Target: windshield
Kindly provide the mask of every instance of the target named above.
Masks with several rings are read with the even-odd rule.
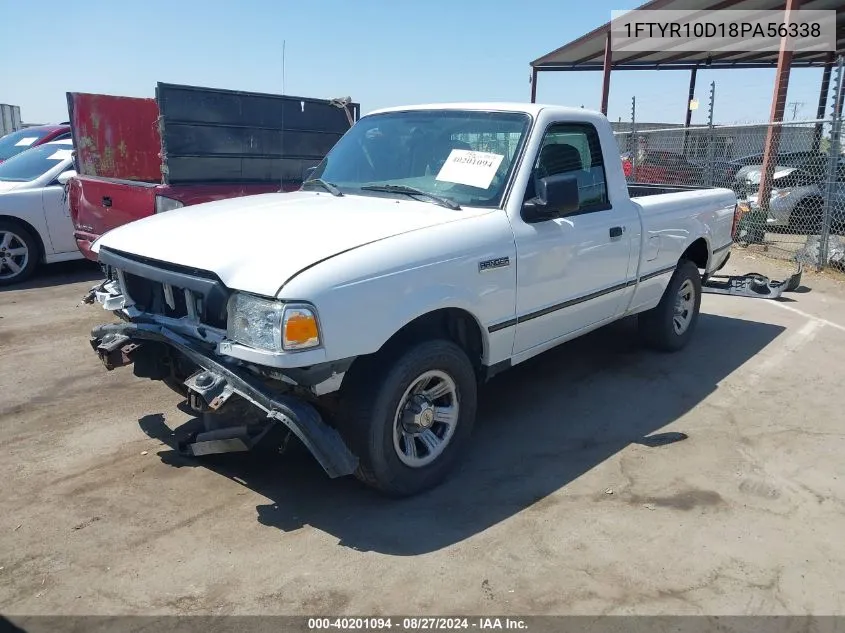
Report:
[[[52,142],[41,145],[19,154],[0,164],[0,181],[26,182],[34,180],[59,164],[63,161],[71,159],[72,155],[72,143],[56,143]]]
[[[40,140],[47,132],[40,130],[23,129],[9,134],[0,138],[0,161],[4,161],[28,149]]]
[[[333,184],[343,193],[375,196],[400,195],[396,192],[372,191],[361,188],[383,185],[409,187],[459,205],[483,207],[499,207],[518,151],[525,139],[530,120],[526,114],[518,113],[453,110],[426,110],[384,113],[363,118],[344,135],[309,177]]]

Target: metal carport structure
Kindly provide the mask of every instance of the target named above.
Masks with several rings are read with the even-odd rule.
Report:
[[[782,38],[779,50],[755,51],[733,51],[714,54],[706,51],[696,52],[673,50],[671,46],[661,51],[613,52],[611,45],[611,26],[610,22],[531,62],[531,101],[536,102],[538,74],[542,72],[581,71],[599,71],[603,73],[601,104],[602,113],[607,114],[611,72],[622,70],[690,70],[689,96],[685,116],[686,127],[690,124],[689,100],[693,98],[698,68],[712,70],[777,68],[771,106],[770,122],[782,122],[791,68],[824,68],[817,110],[817,119],[824,118],[830,79],[830,72],[837,55],[845,51],[845,1],[837,0],[653,0],[641,6],[637,10],[713,11],[718,10],[761,11],[765,10],[796,11],[800,9],[836,11],[836,51],[793,52],[785,45],[786,40]],[[760,193],[760,200],[767,200],[774,162],[770,158],[777,155],[779,140],[779,126],[770,126],[765,146],[763,165],[763,188]]]

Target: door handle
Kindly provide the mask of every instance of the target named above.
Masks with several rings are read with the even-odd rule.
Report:
[[[620,226],[610,227],[609,232],[610,238],[614,238],[621,237],[624,232],[624,227]]]
[[[112,201],[111,197],[104,196],[103,198],[102,196],[102,206],[108,208],[112,206]]]

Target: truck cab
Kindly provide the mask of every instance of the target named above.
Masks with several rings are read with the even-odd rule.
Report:
[[[109,276],[90,296],[121,316],[123,323],[94,328],[91,344],[108,369],[132,363],[138,376],[168,381],[207,421],[207,431],[189,439],[184,450],[198,454],[231,450],[233,443],[247,451],[276,423],[301,438],[330,476],[354,475],[390,495],[410,495],[439,484],[470,445],[479,383],[550,348],[623,317],[637,314],[644,343],[659,350],[678,351],[688,343],[697,323],[703,278],[717,270],[728,257],[737,199],[731,190],[641,186],[628,188],[611,126],[603,115],[585,110],[530,104],[436,104],[379,110],[362,118],[339,141],[296,192],[261,195],[180,209],[119,228],[98,239],[93,248]],[[224,235],[236,236],[245,249],[220,248]],[[242,403],[254,413],[252,428],[244,431]],[[231,424],[219,423],[231,411]]]

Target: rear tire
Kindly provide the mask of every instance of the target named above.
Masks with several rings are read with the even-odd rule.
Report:
[[[673,274],[660,302],[655,308],[639,315],[638,322],[640,336],[647,346],[660,351],[669,352],[678,351],[687,345],[697,324],[699,314],[701,297],[701,277],[697,266],[689,260],[681,260]]]
[[[400,497],[413,495],[434,487],[444,480],[462,454],[472,430],[477,407],[477,383],[473,366],[464,351],[452,341],[432,339],[395,352],[379,354],[353,369],[343,385],[337,426],[360,461],[356,475],[361,481],[387,495]]]
[[[8,286],[24,282],[31,277],[38,265],[41,255],[39,241],[27,228],[17,222],[6,220],[0,220],[0,286]]]

